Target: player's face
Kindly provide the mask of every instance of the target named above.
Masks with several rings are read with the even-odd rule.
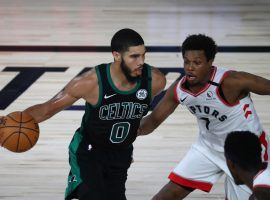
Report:
[[[121,54],[122,59],[120,65],[121,68],[127,79],[131,82],[135,82],[141,77],[142,73],[143,65],[144,63],[146,50],[144,45],[141,45],[137,46],[129,47],[128,51],[125,52]]]
[[[186,51],[183,57],[184,61],[184,70],[186,74],[186,79],[190,85],[191,86],[204,86],[205,82],[206,84],[210,78],[211,74],[211,69],[213,60],[211,60],[207,61],[207,59],[203,50],[190,50]]]
[[[238,171],[234,164],[230,160],[226,158],[226,162],[230,172],[231,172],[233,178],[236,185],[241,185],[245,183],[241,180],[241,179],[239,175]]]

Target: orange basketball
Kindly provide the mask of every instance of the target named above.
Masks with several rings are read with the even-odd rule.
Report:
[[[2,146],[13,152],[24,152],[32,148],[36,143],[39,137],[39,128],[38,123],[34,120],[32,116],[24,112],[22,112],[16,111],[9,114],[2,119],[0,130],[2,133],[0,138],[0,142],[1,146]]]

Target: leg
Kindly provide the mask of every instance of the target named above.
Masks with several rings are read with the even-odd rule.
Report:
[[[74,198],[82,200],[89,200],[87,199],[96,200],[105,200],[105,194],[106,194],[104,181],[103,176],[103,166],[100,162],[101,157],[100,153],[93,149],[90,151],[88,151],[88,145],[84,145],[81,141],[81,134],[76,132],[69,147],[69,161],[71,168],[68,180],[68,186],[66,190],[65,199],[69,200]]]
[[[213,184],[222,176],[223,172],[214,162],[208,158],[212,156],[212,151],[205,148],[204,153],[200,152],[197,147],[199,144],[195,143],[169,176],[170,182],[166,185],[155,195],[153,199],[156,200],[178,199],[182,199],[195,189],[199,189],[208,193],[211,189]],[[201,149],[204,147],[200,147]]]
[[[82,182],[78,188],[78,194],[79,200],[106,200],[106,191],[104,179],[104,166],[100,161],[99,159],[103,159],[102,154],[98,151],[96,151],[93,147],[93,149],[85,154],[86,155],[82,154],[78,157],[78,162],[80,169],[80,174],[82,181]]]
[[[116,151],[115,152],[111,152],[110,157],[110,163],[106,163],[108,164],[106,170],[105,182],[107,194],[107,199],[114,200],[126,200],[126,196],[125,193],[126,189],[125,185],[127,178],[127,174],[128,168],[129,168],[132,161],[132,154],[133,148],[129,149],[126,149],[126,150],[122,152]]]
[[[65,200],[70,200],[78,197],[77,193],[78,189],[77,190],[78,186],[82,183],[82,180],[80,174],[78,162],[77,158],[76,153],[78,149],[78,145],[75,145],[79,143],[80,143],[81,139],[81,134],[80,136],[79,130],[77,130],[73,137],[71,142],[69,146],[69,164],[71,169],[70,170],[67,183],[67,187],[65,193]]]
[[[175,199],[179,200],[184,198],[190,193],[195,189],[193,189],[182,186],[176,184],[171,181],[170,181],[151,199],[154,200],[175,200]]]
[[[122,172],[121,174],[119,174],[118,178],[112,178],[111,176],[112,179],[106,181],[107,199],[114,200],[127,200],[125,193],[126,190],[125,185],[127,178],[127,173],[123,174]]]
[[[77,195],[79,200],[97,200],[106,200],[105,194],[104,190],[100,189],[100,187],[93,187],[89,188],[89,186],[83,183],[82,184],[78,186],[77,191]]]

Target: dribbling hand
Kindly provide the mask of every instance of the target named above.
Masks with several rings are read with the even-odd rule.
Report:
[[[2,144],[2,140],[1,140],[3,133],[2,129],[5,125],[5,120],[6,122],[5,116],[0,116],[0,146]]]

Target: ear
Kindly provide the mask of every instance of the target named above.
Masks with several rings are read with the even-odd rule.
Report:
[[[232,161],[228,159],[227,160],[227,164],[230,168],[234,168],[234,165]]]
[[[210,59],[208,62],[210,66],[212,66],[214,59]]]
[[[115,61],[119,61],[117,62],[121,61],[121,54],[119,52],[115,51],[112,52],[112,53]]]
[[[226,162],[228,167],[230,171],[235,171],[236,166],[235,165],[230,159],[226,159]]]

